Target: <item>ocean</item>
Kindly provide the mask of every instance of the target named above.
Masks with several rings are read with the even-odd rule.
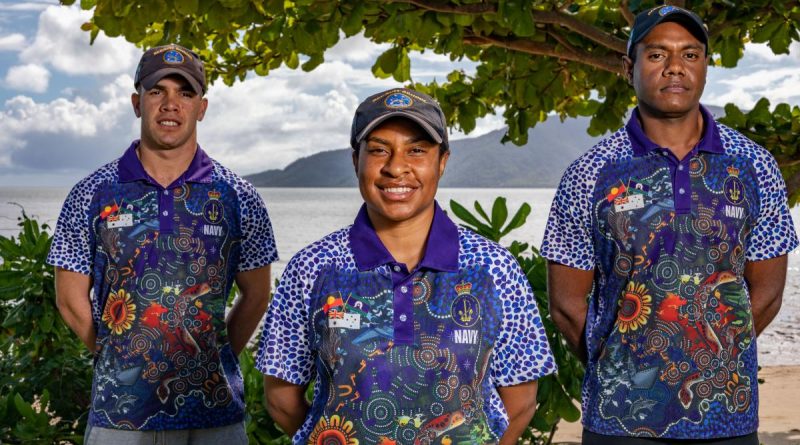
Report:
[[[352,222],[361,204],[359,192],[354,188],[263,188],[259,190],[267,205],[277,242],[280,260],[273,265],[273,277],[279,277],[291,256],[301,248],[327,234]],[[800,252],[796,251],[789,254],[789,268],[781,313],[758,339],[759,361],[761,365],[800,365]],[[496,196],[506,196],[510,215],[525,201],[531,205],[532,211],[525,225],[515,231],[504,241],[521,240],[540,247],[554,189],[440,189],[437,196],[442,209],[448,210],[451,199],[471,209],[477,199],[488,213]],[[0,235],[8,237],[18,234],[17,220],[23,208],[28,215],[54,228],[68,188],[18,188],[0,187]],[[791,210],[796,226],[800,220],[800,206]]]

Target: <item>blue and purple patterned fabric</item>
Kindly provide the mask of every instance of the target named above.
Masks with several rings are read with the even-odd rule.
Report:
[[[701,142],[681,160],[646,138],[635,111],[627,126],[596,145],[567,169],[554,199],[541,252],[549,260],[579,269],[595,271],[595,283],[589,302],[585,336],[589,359],[583,387],[583,424],[589,431],[606,435],[700,439],[746,435],[757,430],[757,353],[748,289],[743,277],[746,262],[763,260],[787,254],[799,244],[786,200],[785,185],[772,155],[739,133],[714,121],[709,112],[701,106],[705,127]]]
[[[252,186],[207,156],[199,147],[187,171],[166,189],[147,175],[136,153],[136,140],[121,158],[106,165],[77,184],[69,194],[58,221],[48,263],[77,273],[91,275],[93,281],[92,314],[97,337],[90,420],[92,426],[118,429],[153,430],[221,427],[244,420],[243,385],[238,363],[227,338],[224,310],[236,273],[268,265],[278,259],[271,225],[264,203]]]
[[[293,439],[295,444],[366,444],[496,443],[509,422],[496,388],[535,380],[556,370],[530,285],[513,256],[500,246],[466,229],[458,229],[437,205],[423,260],[413,272],[394,260],[378,238],[363,206],[354,224],[329,235],[300,251],[288,264],[267,314],[256,365],[263,373],[302,386],[317,378],[309,416]]]

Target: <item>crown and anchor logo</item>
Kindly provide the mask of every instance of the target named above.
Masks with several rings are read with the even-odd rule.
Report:
[[[213,224],[218,222],[222,219],[223,211],[223,206],[220,200],[221,195],[220,191],[212,190],[208,192],[209,200],[204,204],[203,213],[205,218],[208,222]]]
[[[727,200],[732,204],[740,204],[744,199],[744,187],[739,177],[740,170],[733,166],[728,166],[727,171],[729,175],[724,182],[724,194]]]
[[[451,316],[458,325],[465,327],[473,326],[477,322],[480,317],[480,304],[477,299],[471,294],[472,288],[472,283],[463,282],[454,286],[457,296],[452,305],[451,310]]]

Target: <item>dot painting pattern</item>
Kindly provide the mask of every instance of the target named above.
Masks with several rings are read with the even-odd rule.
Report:
[[[203,176],[195,179],[179,180],[166,190],[145,178],[120,181],[120,160],[109,163],[78,183],[68,195],[57,224],[47,263],[93,277],[92,316],[98,340],[89,423],[95,426],[118,429],[142,430],[210,428],[238,423],[244,419],[243,383],[238,363],[229,344],[225,323],[225,307],[236,273],[266,266],[278,258],[267,208],[254,187],[199,151],[197,155],[209,169],[189,172],[183,177]]]
[[[777,257],[796,249],[798,242],[787,203],[785,186],[774,158],[764,149],[734,130],[716,123],[722,145],[718,149],[694,150],[683,163],[658,148],[636,156],[628,128],[623,128],[597,144],[567,168],[554,198],[541,251],[546,259],[582,270],[595,270],[595,284],[590,296],[585,336],[590,359],[583,388],[583,423],[588,430],[604,435],[698,439],[746,435],[757,429],[757,354],[748,293],[743,277],[745,263]],[[691,199],[685,212],[676,205],[688,193]],[[689,173],[685,183],[677,185],[676,170]]]
[[[299,251],[289,262],[268,310],[255,365],[264,373],[301,386],[317,377],[312,408],[300,431],[293,437],[294,444],[314,441],[334,430],[361,443],[377,443],[382,437],[402,443],[429,443],[445,430],[454,443],[459,440],[476,441],[476,434],[489,441],[497,441],[509,422],[496,388],[531,381],[556,371],[532,291],[516,260],[504,248],[468,230],[459,227],[458,272],[449,272],[424,269],[413,273],[413,300],[414,340],[408,345],[393,341],[392,271],[387,263],[370,270],[358,271],[351,246],[348,227],[333,233]]]

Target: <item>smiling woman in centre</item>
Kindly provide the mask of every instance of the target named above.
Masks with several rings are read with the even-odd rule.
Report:
[[[256,364],[265,375],[265,391],[269,413],[297,444],[310,443],[362,444],[515,443],[535,412],[537,379],[556,370],[530,285],[514,257],[499,245],[453,223],[434,200],[450,155],[445,115],[434,99],[423,93],[399,87],[373,95],[357,107],[351,130],[352,160],[364,203],[353,224],[327,236],[298,252],[288,264],[267,313]],[[310,405],[305,398],[307,386],[316,379]]]

